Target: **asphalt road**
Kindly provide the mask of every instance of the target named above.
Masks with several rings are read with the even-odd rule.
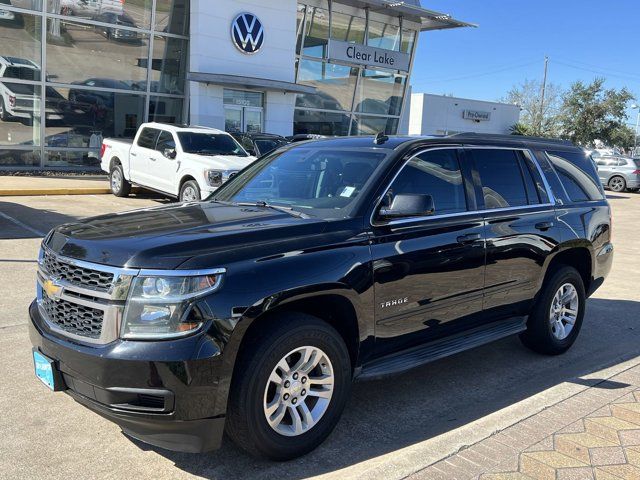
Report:
[[[640,361],[640,327],[636,324],[640,313],[640,292],[637,281],[640,264],[640,243],[637,239],[640,198],[638,194],[609,195],[614,211],[614,240],[616,248],[614,270],[603,287],[589,301],[583,331],[573,349],[561,357],[545,357],[526,351],[514,337],[427,365],[417,370],[389,379],[356,384],[348,407],[334,434],[317,450],[303,458],[287,463],[272,463],[248,457],[227,440],[220,451],[199,455],[173,453],[129,441],[115,426],[77,404],[63,393],[53,394],[34,378],[27,330],[27,306],[33,296],[39,237],[54,225],[82,217],[155,205],[164,201],[153,197],[120,199],[108,195],[73,197],[0,197],[0,429],[0,479],[133,478],[201,478],[220,479],[243,478],[371,478],[400,479],[452,453],[580,391]]]

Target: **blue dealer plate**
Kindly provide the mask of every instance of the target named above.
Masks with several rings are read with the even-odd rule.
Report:
[[[53,360],[48,358],[37,351],[33,351],[33,355],[35,372],[36,377],[42,381],[46,386],[52,390],[54,390],[55,386],[53,366]]]

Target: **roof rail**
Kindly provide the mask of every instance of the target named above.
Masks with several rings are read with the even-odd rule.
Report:
[[[497,140],[526,141],[544,143],[550,143],[562,145],[568,145],[572,146],[574,145],[571,141],[562,139],[520,135],[500,134],[489,134],[474,132],[462,132],[449,135],[445,138],[475,137],[480,139]]]

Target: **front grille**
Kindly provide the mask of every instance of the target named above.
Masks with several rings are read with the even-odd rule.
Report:
[[[89,338],[96,339],[100,338],[102,328],[104,313],[102,310],[92,308],[80,305],[63,300],[55,301],[44,295],[41,304],[45,311],[49,321],[66,332],[77,335]]]
[[[83,288],[92,289],[105,292],[109,292],[115,276],[111,273],[80,267],[63,261],[57,258],[46,249],[43,256],[43,268],[50,276],[60,279]]]

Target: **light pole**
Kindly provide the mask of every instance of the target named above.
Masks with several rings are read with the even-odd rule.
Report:
[[[634,105],[631,105],[631,109],[637,109],[638,111],[636,123],[635,133],[634,140],[634,151],[632,155],[637,156],[638,139],[640,124],[640,105],[636,104],[632,104]]]

